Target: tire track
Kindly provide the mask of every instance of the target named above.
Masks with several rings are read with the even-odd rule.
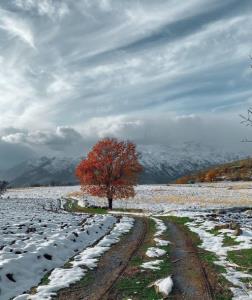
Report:
[[[81,281],[76,283],[65,289],[62,289],[54,299],[61,300],[94,300],[107,299],[110,290],[126,268],[130,260],[143,242],[146,232],[146,222],[144,218],[135,218],[135,224],[131,231],[116,244],[111,247],[101,258],[96,269],[88,271],[88,276],[92,279],[85,282],[85,276],[83,282]]]
[[[168,221],[164,221],[168,229],[169,233],[169,239],[172,244],[171,249],[170,256],[173,263],[173,274],[174,288],[171,299],[201,300],[210,300],[214,299],[212,288],[207,276],[205,269],[198,255],[198,249],[194,246],[189,234],[178,225],[172,222]]]

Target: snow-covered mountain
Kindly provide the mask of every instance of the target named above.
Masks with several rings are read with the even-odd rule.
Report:
[[[144,167],[144,171],[141,177],[141,182],[148,183],[166,183],[187,174],[215,165],[240,159],[246,157],[246,155],[241,153],[236,154],[227,152],[197,143],[191,142],[182,143],[170,146],[153,145],[141,146],[137,148],[141,154],[141,161]]]
[[[75,176],[75,168],[78,163],[81,159],[69,158],[43,157],[40,158],[29,160],[22,163],[6,171],[3,177],[4,179],[9,181],[12,186],[17,186],[52,185],[69,185],[77,183]]]
[[[245,155],[228,153],[196,143],[190,142],[170,146],[152,145],[143,145],[138,147],[138,150],[141,154],[141,162],[144,168],[143,172],[140,179],[140,183],[166,183],[182,176],[210,166],[232,161],[240,159],[245,157]],[[75,168],[81,158],[67,158],[45,157],[40,158],[26,161],[5,172],[3,178],[9,181],[12,186],[48,185],[64,185],[77,183],[74,173]]]

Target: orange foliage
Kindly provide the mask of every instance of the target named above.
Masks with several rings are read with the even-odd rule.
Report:
[[[207,172],[205,176],[205,181],[210,182],[214,181],[217,175],[217,171],[215,170],[211,170]]]
[[[187,184],[190,178],[187,176],[185,176],[176,180],[176,184]]]
[[[139,162],[135,144],[128,141],[122,141],[112,138],[105,138],[97,143],[89,153],[86,159],[85,159],[76,167],[76,175],[79,179],[83,191],[94,196],[103,197],[108,197],[110,209],[112,206],[112,200],[115,198],[126,198],[134,196],[134,187],[137,183],[138,176],[142,169],[142,167]]]

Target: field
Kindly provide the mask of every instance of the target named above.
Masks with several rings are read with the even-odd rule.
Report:
[[[143,185],[137,186],[135,197],[127,200],[118,200],[114,202],[114,208],[128,208],[141,209],[152,212],[165,211],[169,211],[175,209],[187,209],[194,208],[198,209],[205,208],[217,208],[239,206],[251,206],[252,196],[252,184],[248,182],[237,182],[235,183],[231,182],[221,183],[207,183],[187,185],[179,185],[175,184],[165,185]],[[94,197],[84,197],[70,191],[70,195],[73,198],[77,198],[84,206],[86,201],[92,204],[93,203],[102,205],[106,205],[106,199],[101,200]]]
[[[196,235],[198,240],[195,246],[198,252],[205,251],[204,257],[213,265],[231,292],[225,299],[238,299],[243,300],[252,298],[252,210],[252,185],[248,183],[219,183],[215,184],[187,185],[161,185],[137,186],[135,199],[114,201],[114,214],[97,214],[68,212],[61,209],[68,200],[78,201],[78,206],[106,205],[106,200],[81,195],[78,186],[70,187],[53,187],[18,189],[9,190],[0,201],[0,300],[13,299],[17,300],[28,299],[61,299],[61,291],[71,293],[68,289],[78,284],[93,286],[87,279],[93,277],[97,287],[100,272],[99,262],[104,260],[103,265],[114,266],[114,275],[118,283],[117,291],[111,290],[111,295],[118,294],[127,295],[127,299],[156,299],[154,287],[148,288],[145,296],[138,295],[144,286],[138,290],[136,282],[141,282],[141,276],[135,277],[135,268],[147,273],[143,285],[148,277],[151,284],[151,280],[166,277],[165,287],[172,287],[170,275],[178,272],[180,263],[173,263],[169,258],[175,250],[176,238],[171,246],[168,241],[174,239],[170,226],[175,226],[179,230],[188,230],[187,238]],[[125,256],[134,263],[132,267],[127,261],[116,266],[116,261],[111,261],[110,252],[121,246],[126,251]],[[133,254],[124,245],[130,244],[141,252],[137,257],[130,258]],[[117,277],[117,272],[125,270],[133,274],[130,278],[122,276],[120,281]],[[133,244],[137,233],[142,241],[143,245]],[[131,209],[137,210],[130,217],[123,216]],[[176,299],[176,279],[172,300]],[[191,284],[196,284],[197,273]],[[148,229],[147,234],[143,231],[145,225]],[[142,221],[135,215],[143,215]],[[127,293],[122,288],[126,283]],[[104,293],[101,284],[100,293]],[[152,215],[153,219],[145,217]],[[183,268],[190,267],[183,264]]]

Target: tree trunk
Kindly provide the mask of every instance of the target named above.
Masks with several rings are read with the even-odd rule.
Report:
[[[112,198],[108,198],[108,207],[111,211],[112,209]]]

